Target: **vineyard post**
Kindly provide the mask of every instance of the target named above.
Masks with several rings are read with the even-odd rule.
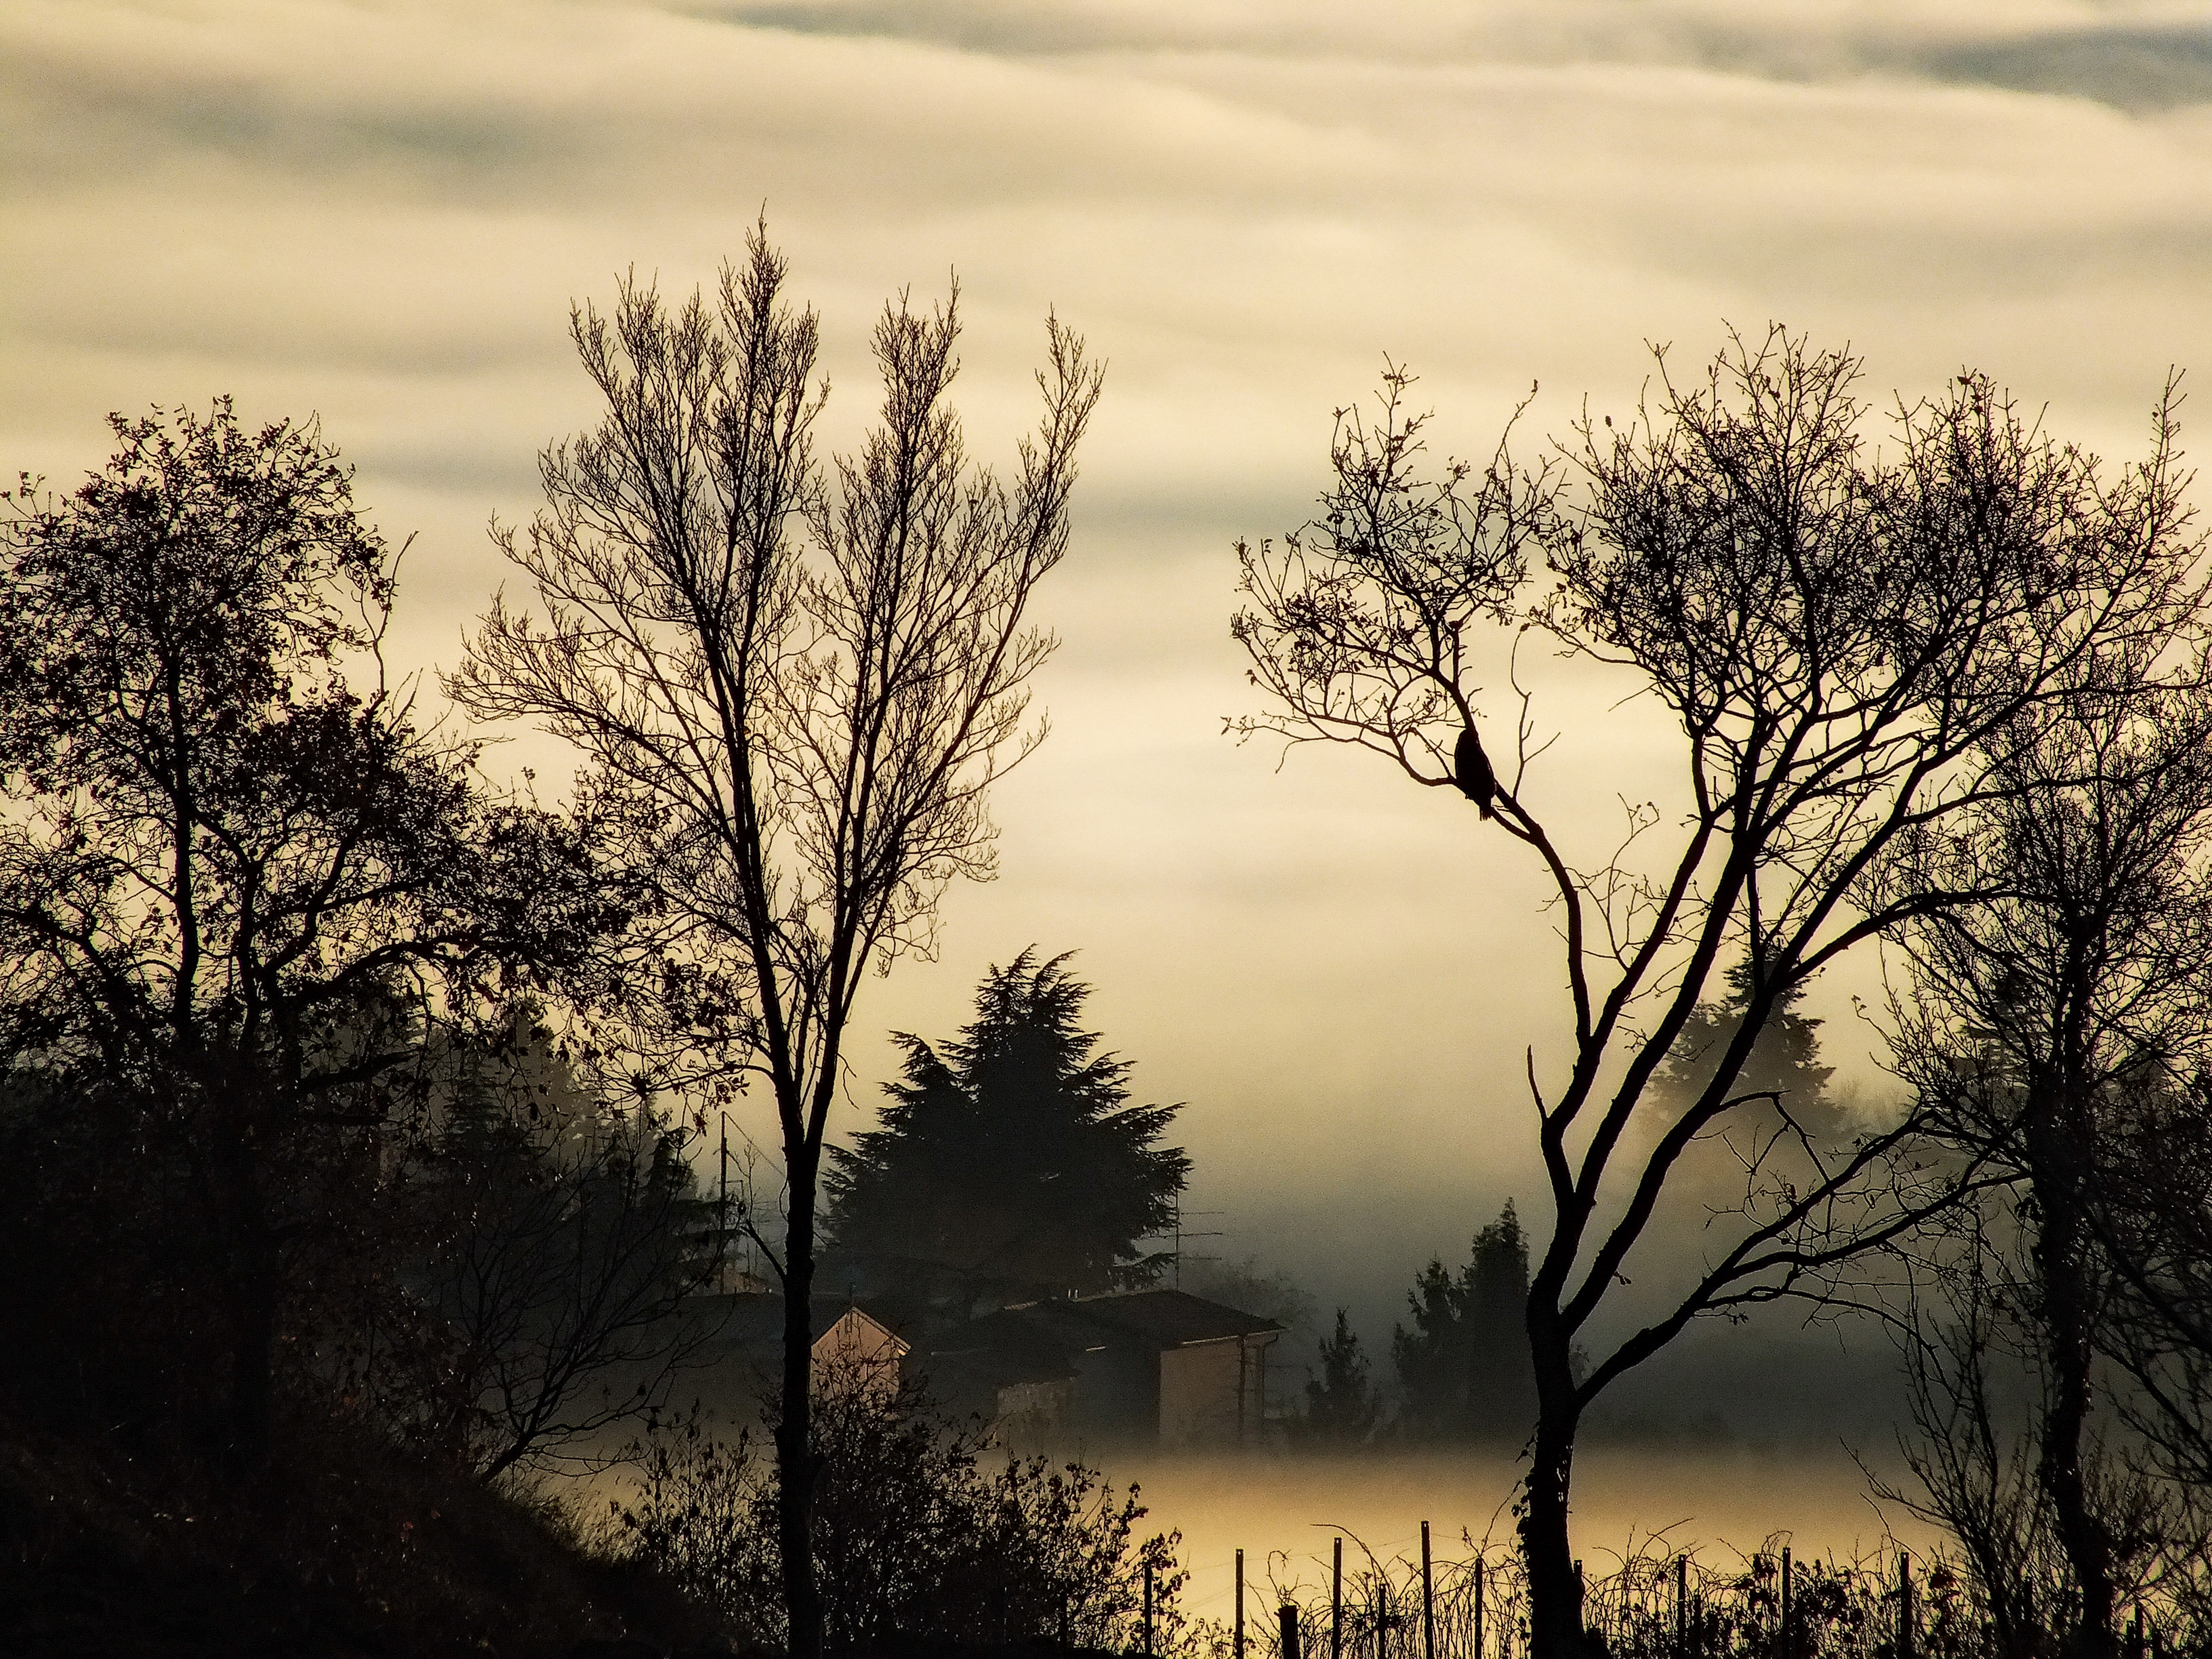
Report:
[[[1433,1598],[1433,1583],[1430,1523],[1425,1519],[1421,1524],[1421,1550],[1424,1644],[1424,1659],[1436,1659],[1436,1647]]]
[[[1332,1584],[1330,1638],[1330,1659],[1342,1659],[1342,1572],[1343,1538],[1340,1535],[1334,1540]]]

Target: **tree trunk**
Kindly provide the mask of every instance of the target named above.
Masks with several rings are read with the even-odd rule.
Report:
[[[1530,1322],[1536,1375],[1537,1419],[1521,1528],[1530,1599],[1530,1638],[1534,1659],[1582,1659],[1590,1651],[1583,1626],[1582,1587],[1575,1572],[1569,1530],[1569,1498],[1573,1450],[1581,1408],[1573,1379],[1569,1339],[1534,1310]]]
[[[792,1175],[785,1257],[782,1388],[775,1440],[778,1469],[778,1536],[788,1626],[787,1650],[791,1659],[819,1659],[823,1641],[823,1612],[811,1547],[811,1515],[820,1461],[811,1444],[811,1285],[815,1270],[813,1246],[815,1181],[803,1147],[786,1151]]]
[[[2030,1115],[2027,1138],[2040,1222],[2034,1248],[2040,1311],[2046,1328],[2051,1371],[2038,1472],[2078,1595],[2076,1619],[2063,1647],[2070,1659],[2107,1659],[2117,1651],[2112,1540],[2088,1492],[2082,1462],[2093,1401],[2095,1304],[2087,1213],[2087,1161],[2094,1151],[2087,1125],[2074,1121],[2081,1109],[2064,1090]]]

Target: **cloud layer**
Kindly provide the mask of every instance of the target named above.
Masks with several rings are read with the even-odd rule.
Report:
[[[532,508],[535,450],[591,416],[564,336],[567,311],[633,266],[677,289],[708,276],[763,206],[830,338],[835,434],[848,442],[866,416],[866,331],[888,292],[939,293],[957,265],[970,323],[962,397],[980,451],[1004,456],[1030,416],[1043,313],[1054,306],[1113,365],[1079,501],[1079,547],[1050,605],[1066,645],[1042,685],[1055,735],[1002,793],[1003,880],[950,898],[942,963],[903,969],[862,1012],[871,1027],[949,1030],[985,963],[1079,945],[1098,1020],[1151,1096],[1183,1099],[1204,1200],[1231,1209],[1231,1249],[1275,1249],[1333,1298],[1381,1293],[1346,1265],[1387,1190],[1401,1257],[1452,1249],[1530,1174],[1514,1078],[1556,1022],[1551,943],[1528,876],[1437,795],[1400,788],[1349,758],[1235,750],[1219,720],[1250,706],[1226,636],[1234,538],[1294,526],[1319,481],[1333,408],[1364,394],[1386,352],[1416,365],[1451,447],[1480,449],[1534,381],[1528,441],[1635,398],[1654,342],[1701,356],[1723,328],[1781,319],[1865,353],[1871,387],[1923,391],[1966,362],[1988,368],[2098,448],[2128,453],[2169,364],[2205,364],[2212,320],[2212,33],[2201,7],[1532,0],[1499,4],[820,0],[681,4],[25,2],[7,18],[4,463],[66,479],[103,453],[101,413],[235,392],[249,416],[319,410],[387,533],[414,532],[398,649],[414,667],[453,663],[462,631],[502,576],[482,526]],[[1653,738],[1588,687],[1554,683],[1543,711],[1565,734],[1543,787],[1607,835],[1615,790],[1650,787]]]

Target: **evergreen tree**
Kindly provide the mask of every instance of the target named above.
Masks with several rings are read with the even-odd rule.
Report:
[[[1370,1367],[1357,1334],[1350,1328],[1346,1309],[1336,1310],[1333,1334],[1320,1345],[1321,1375],[1310,1375],[1304,1385],[1305,1406],[1286,1425],[1293,1449],[1311,1452],[1347,1451],[1362,1448],[1371,1442],[1382,1417],[1382,1402],[1370,1378]]]
[[[1806,989],[1801,982],[1779,995],[1747,1063],[1730,1086],[1738,1097],[1774,1091],[1791,1118],[1815,1136],[1831,1136],[1841,1127],[1842,1110],[1827,1092],[1833,1068],[1819,1064],[1817,1031],[1822,1023],[1798,1011]],[[1675,1101],[1692,1101],[1706,1085],[1740,1027],[1752,997],[1751,963],[1746,959],[1726,970],[1724,996],[1717,1003],[1701,1003],[1693,1010],[1654,1085]]]
[[[832,1150],[829,1186],[836,1250],[858,1280],[942,1304],[1104,1290],[1150,1282],[1167,1262],[1165,1255],[1140,1254],[1137,1241],[1169,1225],[1190,1163],[1180,1148],[1157,1145],[1179,1108],[1127,1105],[1129,1066],[1077,1023],[1090,988],[1066,971],[1066,954],[1039,963],[1033,949],[988,975],[978,992],[975,1019],[940,1049],[910,1034],[898,1034],[906,1065],[877,1130],[859,1135],[852,1150]]]
[[[1405,1395],[1399,1422],[1402,1432],[1420,1440],[1520,1438],[1532,1421],[1535,1398],[1524,1321],[1528,1287],[1528,1239],[1510,1200],[1498,1218],[1474,1236],[1468,1261],[1455,1276],[1436,1257],[1421,1271],[1407,1299],[1414,1326],[1394,1328],[1393,1358]]]

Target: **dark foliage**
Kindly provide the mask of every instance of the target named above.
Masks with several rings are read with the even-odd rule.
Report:
[[[279,1415],[259,1477],[246,1485],[192,1458],[128,1452],[114,1443],[58,1440],[0,1418],[0,1649],[15,1659],[428,1659],[495,1655],[505,1659],[567,1659],[582,1642],[635,1640],[650,1652],[710,1656],[731,1651],[709,1618],[647,1571],[592,1556],[560,1511],[479,1481],[447,1462],[398,1452],[385,1439]]]
[[[1285,1424],[1292,1450],[1317,1454],[1355,1451],[1370,1445],[1382,1419],[1382,1404],[1370,1378],[1370,1367],[1358,1336],[1349,1327],[1346,1309],[1337,1309],[1332,1332],[1319,1346],[1320,1374],[1310,1375],[1304,1385],[1304,1407]]]
[[[471,775],[469,750],[417,728],[403,701],[348,684],[348,661],[370,664],[393,592],[392,556],[352,509],[349,474],[309,424],[245,431],[222,402],[209,414],[113,421],[118,452],[70,497],[46,498],[29,481],[7,496],[0,550],[0,786],[10,809],[0,828],[0,1051],[26,1090],[52,1109],[28,1134],[53,1178],[44,1192],[56,1244],[87,1243],[108,1228],[161,1231],[106,1258],[110,1301],[161,1304],[194,1352],[177,1406],[248,1461],[260,1451],[282,1370],[325,1336],[313,1320],[350,1286],[371,1287],[383,1139],[409,1116],[410,1067],[428,1026],[526,975],[557,969],[611,917],[582,841],[550,816],[487,798]],[[171,1200],[152,1223],[78,1207],[133,1188]]]
[[[415,1428],[491,1478],[519,1462],[592,1462],[586,1446],[604,1431],[663,1405],[678,1371],[711,1332],[687,1302],[719,1266],[724,1243],[712,1205],[698,1194],[680,1129],[644,1105],[611,1113],[577,1087],[543,1030],[518,1017],[502,1032],[454,1045],[447,1058],[453,1086],[397,1173],[415,1235],[404,1279],[421,1310],[446,1339],[435,1395],[400,1404],[426,1414]]]
[[[1800,1006],[1808,988],[1800,983],[1774,999],[1764,1024],[1733,1085],[1741,1097],[1771,1097],[1768,1121],[1778,1123],[1786,1118],[1823,1143],[1838,1142],[1847,1125],[1828,1088],[1834,1069],[1820,1063],[1818,1030],[1823,1022],[1805,1015]],[[1653,1084],[1654,1090],[1679,1100],[1692,1100],[1703,1091],[1740,1028],[1753,993],[1753,964],[1742,960],[1727,971],[1722,998],[1696,1006]]]
[[[1089,988],[1068,973],[1066,955],[1040,963],[1031,951],[988,974],[977,994],[975,1019],[941,1049],[903,1033],[904,1080],[890,1085],[881,1127],[830,1152],[831,1222],[838,1253],[886,1286],[926,1285],[938,1297],[960,1300],[1106,1291],[1152,1281],[1167,1259],[1139,1253],[1137,1241],[1169,1225],[1190,1163],[1179,1148],[1158,1146],[1177,1108],[1127,1105],[1128,1062],[1097,1051],[1098,1037],[1079,1025]]]
[[[1119,1498],[1094,1469],[1000,1454],[981,1425],[950,1422],[894,1377],[860,1364],[825,1380],[815,1401],[813,1447],[823,1463],[810,1534],[826,1612],[825,1647],[832,1653],[898,1650],[908,1643],[1000,1644],[1039,1639],[1123,1651],[1133,1646],[1141,1613],[1145,1568],[1152,1566],[1162,1651],[1172,1651],[1180,1626],[1174,1534],[1139,1539],[1135,1524],[1146,1514],[1133,1487]],[[720,1439],[695,1419],[659,1431],[640,1443],[641,1491],[611,1515],[629,1557],[665,1576],[735,1627],[781,1642],[785,1626],[773,1479],[747,1434]]]
[[[1632,1547],[1615,1566],[1587,1563],[1584,1616],[1594,1638],[1613,1659],[2016,1659],[2025,1650],[2012,1644],[1971,1568],[1946,1554],[1926,1558],[1887,1550],[1855,1559],[1818,1558],[1791,1549],[1784,1534],[1747,1553],[1723,1545],[1680,1556],[1655,1539]],[[1531,1601],[1528,1566],[1517,1551],[1464,1539],[1460,1550],[1439,1549],[1431,1565],[1432,1610],[1438,1659],[1525,1653]],[[1347,1551],[1339,1640],[1345,1659],[1387,1659],[1424,1651],[1422,1572],[1419,1560],[1379,1556],[1352,1538]],[[2134,1659],[2212,1652],[2212,1629],[2201,1608],[2163,1590],[2146,1599],[2125,1650]],[[1304,1654],[1332,1652],[1330,1587],[1326,1577],[1275,1581],[1273,1596],[1296,1608]],[[1261,1659],[1283,1659],[1273,1620],[1261,1622],[1248,1648]]]
[[[1515,1206],[1510,1200],[1498,1218],[1474,1235],[1468,1260],[1455,1276],[1438,1258],[1431,1260],[1407,1295],[1413,1328],[1394,1327],[1392,1356],[1404,1395],[1397,1427],[1401,1434],[1419,1441],[1489,1440],[1518,1444],[1534,1421],[1534,1389],[1525,1322],[1529,1273],[1528,1243]]]

